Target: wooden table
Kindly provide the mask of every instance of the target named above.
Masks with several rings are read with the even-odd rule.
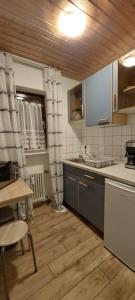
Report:
[[[6,298],[9,299],[9,296],[7,284],[7,280],[5,266],[5,247],[9,245],[12,245],[20,241],[21,242],[22,250],[22,251],[24,255],[24,251],[23,240],[22,239],[27,232],[28,236],[28,243],[32,250],[35,269],[35,273],[37,270],[37,268],[35,255],[33,241],[32,236],[30,232],[30,228],[28,210],[28,198],[32,195],[32,191],[29,187],[23,180],[22,178],[18,178],[15,182],[11,183],[0,190],[0,208],[6,206],[14,204],[22,201],[25,200],[26,206],[26,220],[28,224],[28,227],[25,222],[21,221],[12,222],[8,224],[1,226],[0,239],[0,243],[1,251],[3,266],[4,279],[5,287]],[[18,217],[19,219],[19,214]]]
[[[28,199],[33,193],[29,186],[26,184],[22,178],[18,178],[16,181],[1,189],[0,192],[0,208],[6,206],[14,204],[20,202],[24,200],[26,201],[26,218],[28,222]]]

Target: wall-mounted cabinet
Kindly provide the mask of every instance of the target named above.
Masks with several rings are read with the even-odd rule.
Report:
[[[93,126],[107,124],[126,124],[127,119],[125,115],[118,113],[118,63],[117,61],[113,63],[106,66],[91,76],[90,76],[84,81],[85,97],[86,124],[86,126]]]
[[[135,66],[131,67],[127,67],[123,66],[119,61],[118,66],[118,93],[119,101],[118,106],[119,112],[126,113],[135,113]]]
[[[75,87],[68,91],[68,118],[69,122],[78,121],[79,121],[83,120],[84,114],[83,110],[82,89],[82,84],[80,84],[76,86]]]
[[[85,97],[86,117],[86,124],[87,126],[91,126],[98,125],[103,119],[106,123],[110,122],[112,111],[111,99],[112,95],[112,67],[113,66],[109,65],[107,66],[86,79],[84,85],[85,83]]]

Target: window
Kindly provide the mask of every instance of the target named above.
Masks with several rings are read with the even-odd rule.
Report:
[[[46,125],[45,112],[45,104],[44,97],[45,96],[26,93],[17,92],[18,107],[19,111],[20,121],[20,125],[22,130],[23,138],[23,143],[24,149],[42,149],[46,148],[46,130],[45,123]]]

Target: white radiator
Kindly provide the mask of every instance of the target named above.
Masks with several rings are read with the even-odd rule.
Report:
[[[29,174],[29,176],[30,186],[33,191],[32,200],[33,198],[33,203],[35,203],[49,199],[48,198],[47,194],[46,196],[45,181],[45,175],[46,171],[42,170],[34,170],[34,172]]]

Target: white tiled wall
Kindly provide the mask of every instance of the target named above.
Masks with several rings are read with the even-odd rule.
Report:
[[[62,76],[63,90],[63,129],[64,133],[63,140],[63,157],[77,157],[82,150],[84,153],[84,147],[86,144],[88,153],[94,153],[98,155],[114,156],[115,159],[122,160],[124,159],[125,151],[125,142],[130,139],[135,139],[135,115],[128,115],[128,122],[133,125],[118,126],[106,127],[94,127],[86,128],[85,124],[81,123],[72,124],[72,125],[68,123],[68,112],[67,95],[67,91],[77,85],[79,82]],[[33,67],[29,67],[20,63],[14,63],[15,73],[16,85],[33,88],[39,90],[43,90],[42,70],[34,69]],[[30,71],[34,72],[34,77],[32,76],[30,80],[28,77],[26,81],[26,74],[32,72]]]
[[[99,156],[103,156],[103,155],[111,157],[113,156],[116,160],[125,160],[125,142],[131,139],[135,139],[135,115],[128,115],[128,123],[132,125],[117,126],[95,127],[86,127],[84,123],[74,123],[68,124],[68,112],[67,95],[67,91],[80,83],[68,78],[63,77],[63,129],[64,133],[63,138],[63,158],[71,158],[76,157],[83,151],[84,153],[84,146],[87,145],[87,153],[93,153]]]
[[[70,127],[72,126],[68,125],[64,132],[63,145],[64,158],[65,157],[70,157],[75,156],[79,154],[80,148],[82,144],[82,129],[78,126]]]
[[[125,142],[131,139],[135,139],[135,125],[112,126],[102,127],[87,127],[83,124],[79,123],[78,125],[72,125],[68,124],[64,132],[64,144],[63,151],[64,157],[70,158],[73,157],[77,157],[81,151],[84,152],[84,146],[87,145],[87,153],[93,153],[99,156],[106,156],[110,157],[114,156],[115,160],[121,161],[125,160]]]

